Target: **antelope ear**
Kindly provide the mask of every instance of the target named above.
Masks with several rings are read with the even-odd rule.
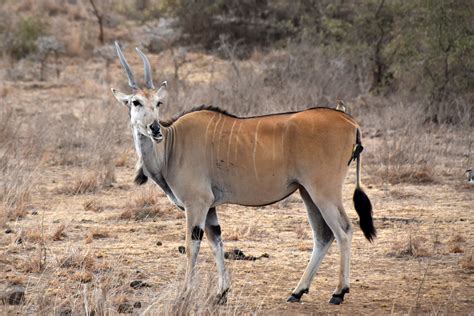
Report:
[[[157,99],[163,103],[165,102],[168,96],[167,89],[167,81],[164,81],[160,86],[157,92],[156,93]]]
[[[130,107],[129,101],[130,99],[130,95],[127,95],[118,91],[113,88],[111,88],[111,90],[116,99],[123,105]]]

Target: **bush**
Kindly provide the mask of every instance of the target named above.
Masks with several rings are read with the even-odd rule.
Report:
[[[36,52],[37,48],[37,39],[41,36],[45,35],[47,26],[40,18],[33,16],[28,17],[22,17],[16,24],[11,34],[11,38],[7,39],[8,43],[7,48],[7,53],[16,59],[24,58],[31,54]]]

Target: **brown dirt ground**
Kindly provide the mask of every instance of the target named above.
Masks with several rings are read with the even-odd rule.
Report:
[[[232,274],[232,291],[227,305],[218,309],[220,313],[258,312],[266,314],[320,314],[454,313],[467,314],[474,312],[474,278],[471,270],[463,268],[460,262],[472,254],[474,245],[473,208],[474,194],[473,187],[456,180],[449,180],[423,185],[406,184],[387,185],[371,178],[367,171],[363,171],[368,194],[372,201],[378,236],[374,243],[367,242],[357,225],[357,216],[353,208],[351,198],[354,187],[354,171],[352,167],[344,191],[345,207],[356,228],[353,240],[351,268],[351,292],[342,306],[332,306],[327,303],[337,282],[339,253],[335,242],[324,260],[310,290],[301,304],[287,304],[286,298],[297,283],[310,257],[312,240],[303,204],[297,193],[284,201],[270,206],[255,208],[227,205],[218,208],[226,249],[238,248],[250,255],[269,254],[269,258],[253,261],[225,261]],[[116,170],[116,184],[93,194],[71,195],[59,193],[58,188],[73,182],[75,173],[82,171],[71,167],[44,164],[34,189],[32,204],[39,215],[28,214],[25,218],[6,224],[13,230],[13,234],[0,233],[0,288],[6,287],[18,278],[26,287],[27,305],[19,307],[0,305],[0,310],[7,313],[23,313],[36,310],[41,305],[49,306],[49,311],[58,311],[64,306],[75,306],[74,302],[81,299],[83,290],[102,282],[108,288],[107,297],[112,312],[123,301],[140,301],[143,307],[135,312],[143,311],[150,306],[158,308],[163,304],[163,293],[173,298],[173,290],[183,277],[185,257],[177,252],[177,247],[184,244],[184,217],[158,190],[160,215],[154,219],[136,220],[118,218],[133,198],[142,190],[132,184],[134,156],[131,145],[127,162]],[[46,270],[38,272],[28,272],[24,265],[39,255],[39,245],[32,240],[20,244],[14,243],[19,231],[40,230],[43,220],[44,236],[50,236],[61,224],[65,225],[65,236],[56,241],[46,237]],[[81,282],[73,269],[60,268],[61,258],[78,250],[89,251],[96,267],[92,272],[92,282]],[[209,246],[204,242],[199,261],[201,279],[209,283],[215,269]],[[145,280],[152,287],[133,290],[128,284],[135,279]],[[104,209],[99,212],[84,210],[84,203],[93,200]],[[368,152],[377,150],[377,139],[367,139],[365,144]],[[33,89],[26,98],[33,100],[42,96]],[[404,253],[410,241],[415,251],[413,256]],[[103,232],[92,239],[86,237],[91,231]]]

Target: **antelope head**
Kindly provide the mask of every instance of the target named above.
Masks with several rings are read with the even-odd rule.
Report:
[[[137,48],[136,49],[144,64],[145,87],[140,89],[135,80],[132,72],[120,48],[119,44],[115,41],[115,45],[119,59],[128,77],[128,84],[132,90],[132,94],[126,94],[111,88],[112,92],[116,99],[122,104],[128,107],[131,125],[135,129],[141,134],[150,138],[157,143],[161,142],[163,138],[159,121],[159,109],[167,101],[167,82],[165,81],[156,89],[153,83],[151,68],[149,60],[142,51]]]

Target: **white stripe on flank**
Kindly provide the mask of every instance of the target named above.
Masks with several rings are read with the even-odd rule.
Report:
[[[253,159],[254,171],[256,179],[258,180],[258,174],[256,162],[256,156],[258,141],[258,129],[261,122],[261,120],[259,120],[257,124],[256,129],[254,141]]]
[[[215,136],[217,129],[219,123],[223,115],[219,113],[219,117],[214,127],[214,129],[212,139],[211,148],[209,149],[211,154],[210,156],[210,160],[211,168],[212,172],[214,172],[215,163],[214,160],[217,157],[214,157],[214,150],[215,140]]]
[[[228,145],[227,149],[226,162],[229,166],[230,163],[230,150],[231,146],[232,138],[234,127],[237,121],[237,119],[235,119],[232,125],[229,137]]]
[[[216,159],[221,159],[220,156],[220,146],[222,142],[222,134],[226,120],[225,117],[220,128],[218,141],[217,150],[217,154]]]
[[[209,127],[210,129],[211,124],[213,121],[216,114],[214,112],[213,115],[209,121],[209,123],[207,125],[205,135],[205,147],[207,150],[207,146],[209,131]]]
[[[237,143],[234,150],[234,159],[232,160],[236,161],[236,158],[239,145],[240,139],[240,132],[242,125],[242,123],[239,119],[239,127],[237,131]]]
[[[275,122],[274,126],[273,124],[272,139],[272,163],[276,162],[275,161],[276,156],[275,149],[276,149],[275,142],[275,133],[277,129],[277,123]]]

